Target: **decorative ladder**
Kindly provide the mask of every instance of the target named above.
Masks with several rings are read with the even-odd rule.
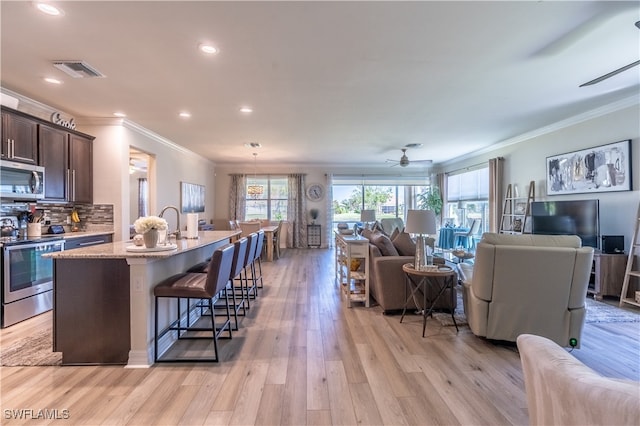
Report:
[[[622,307],[624,303],[634,305],[640,307],[640,301],[636,301],[634,297],[635,293],[630,296],[628,295],[630,280],[632,276],[640,279],[640,267],[636,259],[640,254],[640,204],[639,202],[636,218],[635,229],[633,234],[626,267],[622,290],[620,297],[620,306]],[[636,291],[640,290],[640,286],[635,285],[635,289]]]
[[[535,200],[535,181],[531,181],[529,185],[527,197],[520,197],[515,192],[515,186],[509,183],[505,196],[500,227],[500,233],[511,234],[521,234],[525,231],[525,227],[529,216],[530,216],[531,202]]]

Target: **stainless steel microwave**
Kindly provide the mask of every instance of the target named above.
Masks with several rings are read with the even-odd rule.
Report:
[[[36,200],[44,198],[44,167],[2,160],[0,163],[0,197],[4,199],[21,200]]]

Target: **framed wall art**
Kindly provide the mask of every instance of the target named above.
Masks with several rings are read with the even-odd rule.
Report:
[[[181,182],[181,209],[182,213],[199,213],[205,211],[205,188],[203,185],[193,184],[185,182]]]
[[[552,156],[546,158],[547,186],[547,195],[620,191],[628,191],[632,189],[631,166],[631,139],[573,152]]]

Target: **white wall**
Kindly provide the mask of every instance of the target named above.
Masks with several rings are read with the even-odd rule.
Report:
[[[600,200],[600,231],[602,235],[624,235],[626,248],[628,250],[635,224],[634,220],[640,199],[640,112],[640,106],[636,105],[594,118],[490,152],[458,162],[449,163],[442,170],[446,172],[458,170],[500,156],[505,158],[504,168],[505,183],[517,184],[521,194],[525,193],[531,180],[535,181],[536,200],[572,200],[596,198]],[[633,191],[548,196],[546,190],[546,157],[620,141],[632,139],[632,183]]]
[[[486,162],[492,157],[504,157],[505,192],[507,183],[517,184],[521,194],[526,193],[530,181],[535,181],[536,201],[551,200],[589,199],[598,198],[600,202],[600,230],[602,235],[624,235],[626,248],[628,250],[635,224],[634,220],[640,198],[640,106],[636,104],[593,118],[575,119],[575,123],[542,134],[521,139],[521,141],[476,155],[470,155],[459,161],[452,161],[438,167],[435,171],[451,172]],[[633,191],[567,195],[549,197],[546,193],[546,157],[576,150],[602,145],[628,139],[632,139],[632,183]],[[351,168],[347,169],[302,165],[279,166],[263,165],[258,168],[257,174],[268,174],[307,173],[307,184],[314,182],[326,183],[326,173],[347,174],[391,174],[392,172],[378,168],[372,169]],[[248,161],[246,167],[230,166],[216,166],[216,193],[221,195],[216,199],[214,215],[216,219],[228,219],[228,197],[230,180],[229,173],[254,174],[253,164]],[[320,223],[325,224],[329,206],[326,199],[321,203],[307,202],[307,210],[317,207],[320,211]],[[327,242],[323,235],[323,246]]]
[[[200,219],[211,220],[214,214],[215,194],[214,164],[207,159],[175,145],[158,136],[125,122],[119,121],[109,124],[95,120],[78,122],[79,130],[95,136],[94,149],[94,202],[114,204],[114,223],[117,240],[129,238],[131,192],[137,189],[131,187],[129,176],[129,148],[133,147],[149,154],[152,158],[148,173],[150,192],[150,214],[158,215],[164,206],[171,205],[180,208],[180,183],[186,182],[205,186],[205,212],[200,214]],[[177,226],[176,214],[169,210],[165,215],[172,230]],[[181,216],[181,227],[184,231],[186,224],[186,216]]]

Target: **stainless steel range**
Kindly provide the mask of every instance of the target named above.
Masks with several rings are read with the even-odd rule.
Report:
[[[53,259],[41,257],[45,254],[64,250],[64,240],[59,236],[45,236],[34,238],[19,235],[15,237],[6,237],[0,238],[1,251],[2,279],[2,301],[1,328],[6,327],[52,309],[53,303]],[[9,220],[15,220],[17,225],[17,219],[9,216]]]

